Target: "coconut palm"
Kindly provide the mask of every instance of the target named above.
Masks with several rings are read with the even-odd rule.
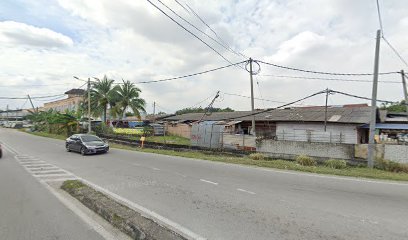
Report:
[[[98,79],[97,80],[97,81],[92,84],[91,93],[91,104],[92,112],[94,116],[98,116],[102,115],[102,118],[103,122],[106,122],[107,109],[109,104],[110,103],[115,92],[114,88],[113,87],[114,80],[110,79],[108,79],[106,75],[105,75],[102,80]]]
[[[114,108],[114,112],[116,112],[120,119],[122,118],[126,112],[128,108],[132,109],[135,115],[140,119],[142,112],[146,112],[145,107],[146,103],[144,99],[140,98],[141,90],[135,86],[133,82],[122,80],[123,82],[122,84],[115,87],[115,93],[113,98],[118,99]]]

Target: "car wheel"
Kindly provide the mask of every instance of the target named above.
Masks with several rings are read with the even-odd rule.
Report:
[[[71,150],[67,144],[66,147],[67,152],[71,152]]]
[[[80,151],[81,155],[84,155],[82,156],[86,155],[86,152],[84,147],[82,147]]]

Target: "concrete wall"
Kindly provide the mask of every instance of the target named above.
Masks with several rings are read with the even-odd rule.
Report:
[[[324,127],[323,123],[296,123],[278,122],[276,125],[276,134],[278,140],[299,141],[322,142],[342,143],[353,144],[358,144],[358,131],[356,125],[346,124],[341,124],[327,123],[327,132],[324,132]]]
[[[254,136],[246,135],[240,134],[242,135],[236,134],[237,135],[224,133],[222,137],[223,141],[223,146],[224,148],[235,149],[239,149],[243,147],[248,147],[255,148],[256,146],[256,139]]]
[[[265,140],[257,145],[257,151],[262,152],[272,157],[289,159],[293,159],[299,155],[306,155],[322,159],[341,159],[350,160],[354,158],[354,145],[350,144],[319,143],[312,143],[297,141],[283,141]]]
[[[166,133],[171,134],[169,135],[174,135],[183,137],[188,138],[190,139],[191,135],[191,125],[187,124],[184,124],[180,123],[182,124],[170,125],[171,124],[166,125]]]
[[[403,163],[408,163],[408,145],[384,145],[385,150],[384,153],[384,159],[392,160],[393,161]]]
[[[367,159],[368,148],[368,144],[357,144],[354,146],[355,152],[355,157],[361,159]],[[376,144],[375,158],[384,158],[384,155],[385,149],[383,144]]]

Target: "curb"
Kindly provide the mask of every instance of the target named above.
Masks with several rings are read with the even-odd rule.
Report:
[[[160,240],[164,239],[175,240],[187,240],[177,233],[169,229],[146,217],[132,209],[117,202],[106,195],[94,189],[78,180],[67,180],[62,184],[61,189],[62,189],[78,200],[87,207],[92,210],[114,226],[129,236],[133,239],[142,240]]]

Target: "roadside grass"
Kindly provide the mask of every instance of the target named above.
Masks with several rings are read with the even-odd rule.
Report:
[[[199,159],[226,163],[237,164],[261,167],[270,168],[299,171],[312,173],[333,175],[377,179],[403,181],[408,181],[408,174],[404,173],[397,173],[376,169],[371,169],[364,167],[356,167],[348,166],[342,169],[337,169],[321,165],[313,166],[303,166],[298,164],[294,161],[286,160],[254,160],[247,156],[242,157],[236,156],[232,156],[231,154],[207,152],[189,151],[178,151],[158,149],[151,149],[145,148],[143,149],[114,143],[110,143],[110,146],[114,148],[150,153],[162,154],[164,155],[184,157],[194,159]]]
[[[192,159],[199,159],[227,163],[261,167],[288,170],[292,170],[312,173],[354,177],[389,180],[404,181],[408,181],[408,173],[398,173],[376,169],[371,169],[364,167],[357,167],[347,166],[346,168],[338,169],[322,165],[310,166],[305,166],[298,164],[294,161],[284,160],[270,160],[272,159],[257,160],[251,159],[250,156],[236,156],[232,154],[225,153],[194,151],[179,151],[159,149],[143,148],[143,149],[115,143],[110,143],[110,147],[114,148],[148,153],[152,153],[173,156],[184,157]],[[46,137],[64,140],[67,137],[59,135],[39,132],[25,132],[37,136]]]
[[[170,135],[168,136],[152,136],[146,137],[146,141],[150,142],[161,143],[167,143],[181,145],[187,145],[189,146],[191,144],[190,139],[178,136]]]
[[[27,131],[24,129],[19,129],[19,131],[34,135],[44,137],[56,139],[63,140],[65,140],[67,137],[63,135],[49,133],[43,132],[31,132]]]

